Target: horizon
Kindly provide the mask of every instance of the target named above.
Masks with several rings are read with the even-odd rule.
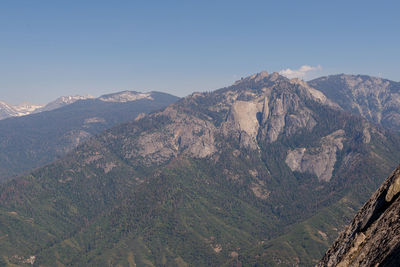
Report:
[[[215,91],[232,85],[236,82],[243,78],[250,77],[251,75],[258,74],[265,71],[265,70],[249,74],[247,74],[233,81],[229,84],[221,87],[208,89],[209,90],[192,91],[185,95],[179,96],[181,95],[176,95],[167,91],[153,90],[139,91],[135,89],[123,89],[119,90],[117,89],[113,91],[103,93],[98,95],[94,95],[86,93],[67,95],[61,95],[47,102],[43,103],[37,103],[33,102],[25,101],[15,103],[7,102],[0,98],[0,102],[5,102],[5,103],[13,106],[32,105],[44,106],[60,98],[65,97],[71,97],[82,96],[90,98],[98,98],[104,95],[121,93],[126,91],[133,92],[142,93],[146,93],[157,92],[170,94],[178,97],[183,98],[197,92]],[[362,76],[366,76],[388,80],[395,82],[400,82],[389,79],[385,77],[381,77],[367,74],[362,74],[336,73],[318,76],[306,80],[299,76],[288,77],[280,72],[286,71],[285,70],[279,71],[266,71],[268,74],[277,73],[289,79],[293,79],[297,78],[308,82],[314,79],[330,76],[345,75]],[[297,71],[296,69],[292,71]]]
[[[0,100],[14,105],[22,102],[47,103],[61,96],[89,94],[94,96],[126,90],[165,92],[182,97],[197,91],[208,91],[227,86],[239,79],[265,69],[297,75],[305,80],[337,73],[369,75],[399,81],[400,75],[396,70],[400,57],[397,46],[400,37],[397,33],[400,23],[397,13],[400,3],[393,1],[377,3],[373,1],[338,1],[326,3],[315,0],[304,2],[247,1],[245,5],[239,1],[204,1],[200,3],[179,1],[168,3],[160,1],[141,3],[126,1],[111,4],[107,1],[71,1],[63,3],[46,0],[38,2],[5,0],[0,11],[0,30],[2,37],[0,44]]]

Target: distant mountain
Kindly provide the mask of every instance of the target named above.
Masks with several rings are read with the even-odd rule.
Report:
[[[79,100],[95,99],[94,97],[89,95],[84,96],[76,95],[74,96],[64,96],[60,97],[53,101],[45,105],[37,105],[25,103],[18,105],[11,105],[0,101],[0,120],[5,118],[23,116],[40,112],[53,110],[73,103]],[[133,101],[141,99],[147,99],[152,100],[151,93],[143,93],[132,91],[124,91],[105,95],[99,97],[98,99],[105,102],[110,102],[121,103]]]
[[[327,252],[318,266],[330,267],[337,266],[382,266],[387,267],[391,266],[395,267],[400,266],[400,187],[400,165],[386,180],[357,214],[351,223],[347,228],[339,237]]]
[[[78,95],[74,96],[63,96],[51,102],[46,105],[38,105],[27,103],[23,103],[19,105],[11,105],[0,101],[0,120],[7,118],[24,116],[45,111],[49,111],[55,109],[71,104],[79,100],[90,99],[94,97],[90,96],[81,96]]]
[[[11,117],[22,116],[30,114],[36,110],[42,107],[41,105],[35,105],[27,103],[25,103],[16,106],[8,104],[4,102],[0,101],[0,120]]]
[[[79,100],[93,99],[94,97],[88,95],[86,96],[82,96],[77,95],[73,96],[62,96],[55,100],[40,108],[34,110],[33,113],[37,113],[40,112],[53,110],[73,103]]]
[[[100,99],[113,97],[117,98],[122,94],[128,94],[123,92],[101,97],[97,99],[84,97],[63,97],[45,106],[42,112],[21,117],[17,117],[0,120],[0,181],[17,174],[46,164],[65,154],[73,149],[84,140],[105,130],[117,124],[131,120],[142,113],[146,113],[163,108],[179,99],[169,94],[156,92],[148,93],[149,97],[135,99],[131,97],[129,101],[120,101],[108,102]],[[135,92],[129,92],[131,96],[143,94]]]
[[[41,108],[42,107],[41,105],[37,105],[28,103],[22,103],[22,104],[14,106],[13,107],[17,114],[16,116],[23,116],[28,115],[37,110]]]
[[[4,263],[19,264],[29,261],[41,266],[67,265],[72,266],[279,266],[312,266],[317,263],[326,249],[352,217],[356,211],[400,160],[400,137],[342,109],[318,90],[297,79],[290,80],[276,73],[270,74],[262,72],[243,79],[231,86],[209,93],[196,93],[184,98],[162,110],[117,126],[89,139],[60,160],[0,186],[0,255]],[[81,101],[57,110],[61,111],[80,103],[89,103]],[[70,125],[65,117],[59,120],[62,125]],[[152,102],[147,97],[136,101]],[[35,115],[54,114],[44,112]],[[105,114],[94,118],[104,118]],[[111,105],[115,102],[102,102]]]
[[[351,75],[339,74],[320,78],[310,81],[309,84],[322,92],[329,98],[341,106],[345,110],[358,114],[371,121],[382,126],[393,130],[400,131],[400,82],[396,82],[385,79],[363,75]]]

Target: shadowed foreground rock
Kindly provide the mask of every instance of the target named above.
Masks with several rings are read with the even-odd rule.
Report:
[[[327,252],[318,266],[400,266],[400,165],[396,170],[392,173],[377,191],[373,195],[355,217],[353,221],[346,230],[339,237]]]

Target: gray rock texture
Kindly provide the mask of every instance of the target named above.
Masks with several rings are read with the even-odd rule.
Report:
[[[320,181],[324,181],[328,182],[332,176],[333,169],[336,162],[336,154],[337,150],[341,150],[343,148],[344,130],[338,130],[320,139],[320,146],[313,148],[309,151],[305,148],[298,148],[293,150],[289,150],[285,161],[292,171],[307,172],[312,173],[316,175]]]
[[[400,165],[387,179],[358,213],[352,222],[348,227],[338,238],[318,265],[319,266],[400,266]]]

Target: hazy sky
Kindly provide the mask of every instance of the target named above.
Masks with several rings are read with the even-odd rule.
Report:
[[[400,1],[349,1],[309,1],[305,0],[279,1],[224,1],[220,0],[206,1],[117,1],[4,0],[0,2],[0,100],[15,104],[23,101],[45,103],[61,95],[88,94],[97,95],[124,90],[151,91],[156,90],[183,96],[195,91],[213,90],[228,85],[244,76],[263,70],[271,72],[291,68],[284,73],[292,73],[303,66],[299,73],[306,79],[333,73],[359,73],[385,77],[396,81],[400,81]]]

